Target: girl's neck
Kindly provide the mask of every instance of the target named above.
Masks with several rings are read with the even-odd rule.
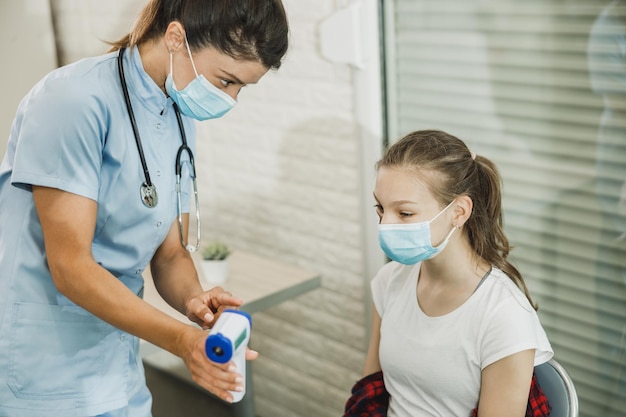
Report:
[[[443,258],[442,254],[428,261],[423,262],[421,266],[415,295],[422,312],[428,316],[434,317],[446,315],[463,305],[474,293],[482,279],[490,268],[488,264],[475,257],[468,257],[457,263],[458,257],[452,261]],[[449,253],[445,254],[449,256],[453,254]]]
[[[488,262],[477,256],[466,239],[461,239],[452,242],[438,255],[434,258],[423,262],[420,269],[420,279],[433,285],[442,286],[458,287],[467,286],[472,287],[473,284],[478,282],[491,267]]]

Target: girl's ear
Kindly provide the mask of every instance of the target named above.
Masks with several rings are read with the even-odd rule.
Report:
[[[453,210],[454,211],[453,220],[453,225],[460,228],[467,222],[472,213],[473,206],[473,202],[471,198],[465,194],[461,196],[457,197]]]
[[[165,43],[168,48],[169,52],[176,52],[181,48],[185,48],[185,31],[183,26],[180,22],[176,21],[172,21],[168,26],[165,33],[164,38]]]

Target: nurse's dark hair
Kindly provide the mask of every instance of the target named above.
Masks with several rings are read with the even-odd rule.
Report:
[[[472,213],[464,225],[464,229],[471,246],[477,255],[503,271],[525,294],[533,307],[537,310],[537,305],[533,301],[521,274],[516,267],[507,260],[511,247],[503,229],[503,219],[501,199],[501,178],[495,164],[485,157],[473,154],[462,140],[446,132],[435,130],[423,130],[410,133],[389,147],[382,159],[377,164],[376,168],[387,167],[403,169],[420,176],[443,208],[456,198],[463,195],[470,197],[473,203]]]
[[[123,47],[129,47],[162,37],[171,21],[178,21],[184,26],[190,48],[196,50],[206,47],[212,47],[236,59],[259,62],[268,69],[278,69],[288,47],[288,24],[286,14],[281,0],[151,0],[140,12],[130,33],[116,42],[112,42],[111,52]]]

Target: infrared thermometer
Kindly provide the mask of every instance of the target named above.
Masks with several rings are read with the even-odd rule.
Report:
[[[233,360],[236,366],[238,371],[242,376],[244,380],[244,390],[241,392],[230,391],[233,396],[233,403],[240,401],[245,394],[246,367],[245,356],[247,346],[250,338],[251,326],[251,318],[249,314],[240,310],[228,309],[223,311],[215,324],[211,330],[205,344],[205,350],[208,358],[214,362],[222,364]]]

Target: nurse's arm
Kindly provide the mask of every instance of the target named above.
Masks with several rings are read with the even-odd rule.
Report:
[[[244,302],[218,286],[205,293],[200,284],[195,267],[189,252],[182,246],[178,222],[174,220],[164,241],[157,250],[151,262],[151,272],[156,289],[166,302],[193,321],[205,328],[212,327],[217,312],[229,307],[238,307]],[[183,214],[183,232],[187,236],[188,222],[188,214]]]
[[[150,342],[182,358],[188,363],[193,359],[195,364],[194,378],[201,386],[227,401],[233,400],[228,390],[236,390],[239,385],[237,373],[227,372],[228,364],[219,366],[202,357],[206,332],[171,317],[145,302],[94,260],[91,250],[96,222],[97,202],[87,198],[52,188],[33,186],[33,197],[42,228],[48,264],[54,283],[59,291],[75,303],[113,326]]]

